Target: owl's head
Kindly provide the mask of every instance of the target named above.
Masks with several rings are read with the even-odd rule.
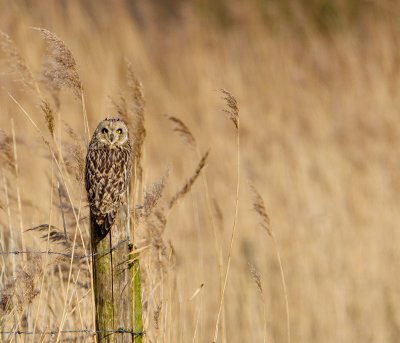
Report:
[[[97,138],[97,141],[111,148],[115,148],[123,145],[127,143],[129,139],[128,133],[128,129],[125,123],[121,120],[117,118],[107,118],[99,123],[98,127],[96,128],[94,136]]]

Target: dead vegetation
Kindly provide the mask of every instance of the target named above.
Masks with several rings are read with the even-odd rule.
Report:
[[[29,7],[25,1],[0,2],[0,329],[35,331],[32,341],[46,341],[40,332],[93,327],[89,261],[88,209],[82,183],[87,140],[95,125],[107,115],[119,116],[127,122],[135,154],[134,214],[136,225],[135,253],[140,259],[143,282],[144,322],[147,342],[247,342],[397,342],[400,315],[397,308],[399,195],[398,171],[400,126],[397,121],[399,104],[398,35],[396,20],[400,7],[386,1],[349,9],[343,2],[283,4],[252,2],[205,2],[201,4],[134,5],[74,2],[41,2]],[[7,342],[15,338],[4,333],[0,340]],[[79,341],[73,333],[64,339]],[[249,180],[258,187],[243,187]],[[31,28],[40,24],[39,34]]]

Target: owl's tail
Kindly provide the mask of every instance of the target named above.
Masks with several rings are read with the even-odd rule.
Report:
[[[104,220],[104,224],[102,233],[107,234],[108,232],[114,224],[116,215],[116,211],[111,211],[105,216]]]
[[[91,214],[91,218],[92,226],[95,231],[99,237],[101,239],[105,237],[108,233],[113,225],[114,225],[116,214],[116,212],[114,211],[108,213],[104,216],[98,217],[100,216],[95,216],[92,212]]]

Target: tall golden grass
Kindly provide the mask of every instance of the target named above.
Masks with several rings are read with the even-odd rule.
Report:
[[[400,235],[396,225],[400,220],[399,165],[400,158],[399,89],[399,6],[390,2],[320,1],[281,2],[239,1],[148,2],[106,1],[0,1],[0,227],[0,251],[49,250],[63,254],[0,254],[0,330],[35,331],[25,341],[82,341],[90,335],[73,333],[45,336],[41,332],[93,328],[93,310],[88,259],[88,211],[82,181],[82,169],[88,138],[99,121],[110,114],[137,118],[130,125],[137,138],[137,172],[142,184],[136,211],[138,222],[137,252],[141,259],[145,339],[150,342],[283,342],[384,342],[397,342],[400,329],[399,293]],[[232,111],[226,116],[226,97],[240,109],[240,129]],[[19,341],[24,338],[3,334],[1,341]]]

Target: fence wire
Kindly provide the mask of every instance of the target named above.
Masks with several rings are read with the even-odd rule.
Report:
[[[80,255],[76,255],[76,254],[53,251],[51,249],[44,251],[32,250],[18,251],[20,250],[8,251],[0,251],[0,255],[8,255],[37,254],[41,254],[56,255],[71,258],[73,257],[78,259],[82,259],[95,256],[100,255],[100,256],[108,254],[115,250],[121,245],[124,243],[130,241],[128,240],[130,239],[126,238],[110,248],[110,249],[103,251],[95,253],[91,253]]]
[[[66,334],[81,333],[89,335],[89,334],[94,335],[99,333],[120,334],[129,334],[135,336],[140,336],[144,335],[144,331],[137,331],[129,330],[122,328],[114,330],[96,330],[88,329],[72,330],[68,330],[36,331],[28,331],[14,330],[10,329],[5,331],[0,331],[0,335],[31,335],[35,334],[40,335],[58,335],[59,333]],[[113,246],[109,249],[99,252],[95,253],[91,253],[80,255],[75,254],[49,250],[44,251],[34,250],[27,250],[23,251],[19,250],[9,251],[0,251],[0,255],[12,255],[35,254],[44,254],[61,256],[69,258],[73,258],[82,259],[99,255],[102,256],[111,253],[124,243],[129,242],[129,238],[126,238]]]
[[[42,335],[55,335],[61,333],[65,334],[66,333],[79,333],[94,334],[92,335],[99,333],[109,333],[130,334],[136,336],[141,336],[145,333],[143,332],[144,331],[140,332],[120,328],[116,330],[93,330],[89,329],[73,330],[65,330],[57,331],[59,330],[47,331],[22,331],[18,330],[12,331],[14,330],[6,331],[0,331],[0,334],[19,335],[31,335],[35,334]]]

